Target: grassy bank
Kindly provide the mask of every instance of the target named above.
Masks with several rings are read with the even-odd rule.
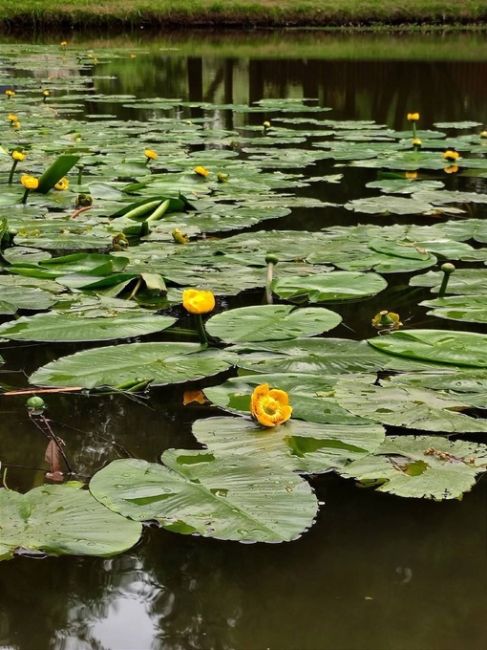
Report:
[[[487,21],[487,0],[456,0],[447,4],[442,0],[336,0],[67,0],[63,4],[56,0],[24,0],[18,4],[10,0],[0,0],[0,27],[14,29],[28,26],[65,26],[82,27],[134,25],[146,24],[150,26],[190,25],[281,26],[367,26],[376,24],[401,25],[418,25],[465,24]]]

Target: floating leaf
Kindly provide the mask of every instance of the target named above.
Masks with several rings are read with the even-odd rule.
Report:
[[[260,306],[246,307],[231,310],[215,315],[207,321],[206,326],[208,333],[227,342],[259,341],[297,338],[301,336],[313,336],[334,328],[341,322],[341,317],[334,312],[323,308],[310,308],[296,309],[288,305],[264,305]]]
[[[354,376],[340,378],[336,385],[335,393],[338,404],[353,414],[367,419],[389,425],[421,430],[445,433],[472,433],[487,432],[487,419],[477,419],[460,413],[471,405],[463,400],[461,394],[447,394],[443,392],[396,383],[383,379],[378,383],[375,375],[352,375]]]
[[[95,475],[90,484],[91,493],[108,508],[138,521],[155,520],[171,531],[184,534],[197,534],[208,537],[249,542],[275,542],[290,541],[300,536],[313,522],[317,512],[317,501],[308,483],[295,474],[272,463],[262,463],[252,458],[233,457],[217,458],[207,452],[184,450],[167,450],[162,456],[163,465],[132,459],[114,461]]]
[[[308,277],[287,277],[277,280],[273,285],[273,291],[281,298],[298,302],[308,301],[313,303],[329,301],[336,301],[356,299],[375,295],[387,287],[387,283],[380,275],[373,273],[363,273],[339,271]]]
[[[324,427],[320,424],[291,420],[280,426],[264,430],[249,419],[224,417],[216,417],[196,421],[193,427],[193,433],[198,441],[218,458],[254,458],[262,464],[275,463],[280,467],[304,473],[323,473],[342,466],[352,459],[357,459],[375,451],[384,440],[384,428],[376,424],[335,424]]]
[[[234,354],[221,350],[207,350],[202,346],[191,343],[132,343],[86,350],[58,359],[38,369],[29,379],[31,384],[50,386],[78,386],[88,388],[107,386],[129,389],[134,386],[146,384],[161,385],[197,380],[227,370],[235,361]]]
[[[425,300],[419,305],[434,308],[427,312],[427,314],[441,318],[458,321],[482,323],[487,323],[487,294],[482,295],[465,295],[449,296],[432,300]]]
[[[441,437],[411,436],[389,436],[375,454],[353,462],[340,472],[343,477],[355,479],[365,484],[379,484],[376,490],[404,497],[426,498],[438,500],[459,498],[473,487],[477,474],[487,469],[487,446],[463,441],[450,441]]]
[[[130,548],[137,543],[142,531],[141,525],[118,515],[101,506],[88,492],[72,485],[46,485],[38,487],[24,494],[5,489],[0,489],[0,508],[2,515],[0,526],[0,559],[9,559],[16,553],[44,553],[50,555],[91,555],[105,557],[120,553]]]
[[[368,340],[369,345],[388,354],[425,361],[432,361],[436,363],[455,364],[461,366],[487,367],[487,335],[470,332],[434,330],[409,330],[394,332]]]

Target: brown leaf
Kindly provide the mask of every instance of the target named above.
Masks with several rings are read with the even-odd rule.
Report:
[[[54,440],[50,440],[47,446],[44,459],[47,464],[48,462],[50,469],[50,474],[62,474],[62,457],[60,453],[59,449]]]
[[[202,391],[198,390],[189,391],[189,390],[184,392],[183,399],[183,405],[185,406],[191,403],[195,402],[203,405],[209,403]]]

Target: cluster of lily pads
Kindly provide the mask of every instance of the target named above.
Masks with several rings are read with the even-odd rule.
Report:
[[[57,76],[32,75],[44,65],[35,46],[22,53],[5,45],[0,50],[9,85],[0,102],[4,125],[0,152],[2,272],[0,276],[0,337],[5,341],[108,343],[59,358],[37,369],[28,379],[32,386],[98,391],[132,391],[223,376],[218,384],[203,388],[205,397],[221,414],[194,422],[193,433],[202,450],[168,449],[157,464],[140,459],[118,459],[96,473],[85,490],[79,482],[41,486],[25,494],[0,488],[0,558],[9,558],[20,548],[31,552],[111,555],[135,545],[147,521],[174,532],[249,542],[293,541],[312,525],[320,506],[306,476],[332,472],[394,495],[442,500],[460,498],[487,469],[487,445],[451,437],[487,433],[487,335],[473,331],[404,327],[396,313],[387,311],[374,322],[385,327],[364,341],[332,336],[343,317],[329,307],[381,296],[394,274],[411,274],[410,285],[432,293],[422,304],[433,317],[469,324],[470,329],[487,322],[487,220],[468,215],[473,204],[486,204],[487,135],[476,122],[437,124],[438,130],[420,130],[396,131],[372,121],[328,120],[316,100],[268,99],[248,105],[218,105],[172,99],[97,94],[94,53],[72,52],[65,45],[50,52]],[[329,226],[317,231],[254,228],[289,215],[298,207],[378,218],[407,215],[434,217],[431,226],[408,222]],[[378,179],[367,184],[366,196],[340,205],[311,198],[298,189],[343,182],[343,165],[378,169]],[[293,417],[276,427],[263,426],[250,417],[252,392],[263,384],[288,393]],[[204,327],[181,331],[188,318],[182,294],[190,288],[212,292]],[[87,104],[116,104],[145,113],[145,118],[95,120]],[[223,111],[263,114],[262,124],[227,130],[213,117]],[[476,181],[474,191],[445,190],[445,178],[455,173]],[[313,177],[312,166],[322,160],[336,161],[337,173]],[[245,293],[255,305],[226,309],[229,297]],[[168,333],[171,340],[139,341],[141,336]],[[204,116],[190,119],[184,110],[199,108]],[[126,54],[97,52],[98,61]],[[444,262],[455,263],[444,283]],[[457,151],[453,166],[445,152]]]

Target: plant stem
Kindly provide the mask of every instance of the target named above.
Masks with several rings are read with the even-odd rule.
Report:
[[[11,185],[13,181],[13,178],[18,162],[17,160],[14,160],[10,171],[8,182],[9,185]]]
[[[267,267],[266,281],[265,290],[265,300],[267,304],[273,304],[273,298],[271,285],[272,285],[273,278],[274,262],[268,262]]]
[[[29,196],[30,190],[26,188],[21,202],[24,205],[26,205],[28,196]]]
[[[198,335],[199,335],[201,344],[205,346],[208,346],[208,339],[201,314],[196,314],[195,317],[197,327]]]

